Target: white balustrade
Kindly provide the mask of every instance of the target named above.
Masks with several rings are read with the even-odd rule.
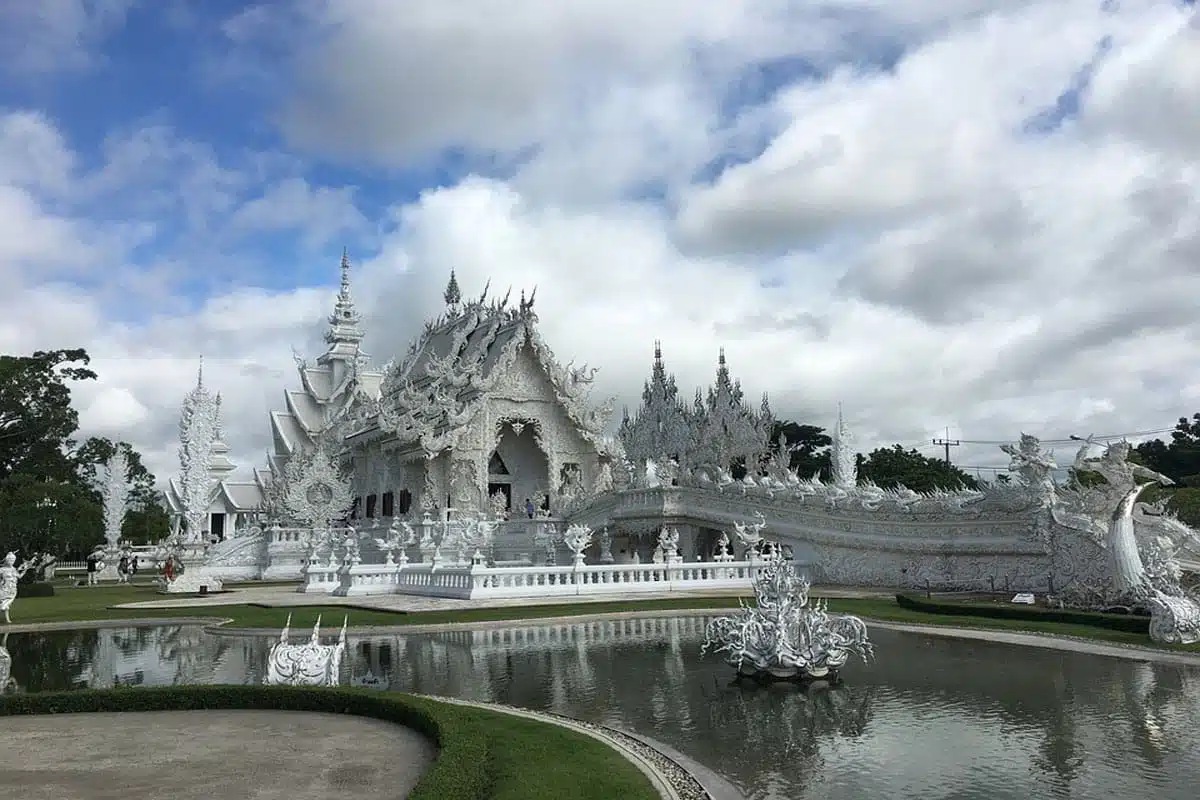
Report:
[[[750,588],[754,575],[765,566],[763,561],[686,562],[676,561],[658,564],[599,564],[591,565],[486,567],[477,565],[451,566],[422,563],[397,564],[309,565],[305,572],[304,592],[332,592],[341,596],[384,594],[404,594],[462,599],[509,598],[597,595],[617,595]]]

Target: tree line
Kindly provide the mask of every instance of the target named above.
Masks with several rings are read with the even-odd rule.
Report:
[[[78,442],[78,413],[71,403],[71,384],[97,379],[84,348],[34,352],[31,356],[0,355],[0,554],[13,550],[25,557],[37,551],[48,552],[64,560],[80,560],[103,541],[103,507],[98,479],[105,463],[119,447],[126,455],[131,491],[129,509],[122,527],[122,537],[135,544],[153,543],[169,533],[169,520],[161,493],[155,489],[155,477],[144,465],[140,454],[128,443],[95,436]]]

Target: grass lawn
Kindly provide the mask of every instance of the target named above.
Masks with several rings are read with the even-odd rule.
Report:
[[[11,612],[14,624],[28,623],[201,616],[231,618],[230,627],[280,629],[290,612],[293,628],[310,627],[319,613],[327,630],[339,626],[343,616],[348,615],[353,626],[386,626],[484,622],[626,612],[696,609],[722,609],[737,606],[736,597],[685,597],[666,599],[629,600],[598,603],[518,606],[410,613],[381,611],[349,606],[308,606],[285,609],[253,604],[164,609],[114,609],[114,605],[160,598],[152,584],[115,586],[58,588],[55,598],[18,598]],[[829,599],[830,611],[855,614],[871,619],[901,623],[1053,634],[1181,651],[1200,652],[1200,645],[1157,645],[1144,635],[1084,625],[1053,622],[998,619],[979,616],[933,614],[901,608],[892,598],[842,599]]]

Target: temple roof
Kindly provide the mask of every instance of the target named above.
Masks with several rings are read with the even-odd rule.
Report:
[[[526,347],[544,372],[555,396],[583,436],[603,448],[602,440],[610,408],[590,409],[584,401],[595,371],[560,366],[538,332],[533,295],[527,300],[523,292],[517,306],[508,305],[509,294],[499,300],[487,300],[487,290],[477,299],[460,306],[456,293],[447,291],[447,312],[427,325],[424,332],[413,344],[404,362],[389,369],[380,389],[377,421],[366,420],[356,435],[376,431],[394,434],[399,441],[419,444],[431,453],[453,446],[459,434],[474,417],[483,399],[493,390]]]

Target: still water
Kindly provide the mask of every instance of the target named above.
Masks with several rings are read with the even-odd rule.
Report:
[[[793,687],[745,688],[730,684],[731,670],[715,658],[700,659],[698,652],[706,617],[680,617],[512,627],[477,631],[351,639],[343,679],[369,673],[388,676],[394,689],[453,696],[551,711],[640,733],[664,742],[724,775],[750,798],[953,798],[986,800],[1040,798],[1193,800],[1200,785],[1200,670],[1060,652],[873,630],[877,659],[871,666],[850,665],[843,688],[801,691]],[[192,626],[9,635],[4,639],[19,692],[120,684],[154,685],[203,682],[260,683],[272,637],[250,638],[210,635]]]

